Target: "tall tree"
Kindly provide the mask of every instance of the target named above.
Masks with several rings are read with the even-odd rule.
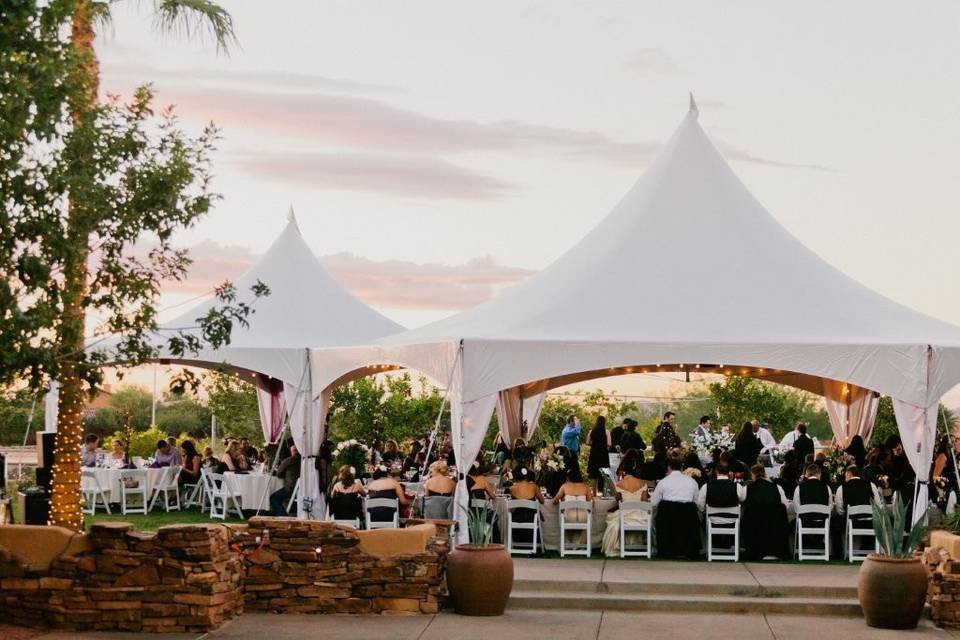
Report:
[[[115,97],[99,100],[99,66],[94,47],[96,26],[109,20],[110,2],[89,0],[5,0],[0,9],[0,188],[4,203],[0,216],[0,351],[3,355],[0,383],[9,385],[26,376],[35,389],[52,377],[60,381],[59,420],[50,522],[76,530],[82,528],[79,452],[83,434],[82,409],[85,394],[100,385],[104,365],[113,358],[135,365],[155,356],[156,306],[162,281],[183,278],[190,263],[188,254],[171,246],[174,231],[192,226],[219,197],[211,190],[210,155],[218,135],[212,124],[195,139],[183,133],[172,110],[155,111],[151,89],[142,86],[125,104]],[[234,323],[245,324],[252,309],[227,282],[215,292],[222,304],[168,339],[168,348],[175,356],[198,350],[203,343],[217,348],[227,342]],[[159,28],[194,34],[205,28],[222,48],[233,40],[232,20],[217,4],[203,0],[157,0],[153,5]],[[90,347],[86,332],[113,339],[112,353]],[[141,240],[156,245],[144,256],[134,249]],[[267,294],[266,287],[258,284],[252,297]]]

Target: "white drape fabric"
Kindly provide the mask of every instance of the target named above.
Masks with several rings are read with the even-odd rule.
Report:
[[[56,432],[58,421],[59,383],[57,380],[51,380],[49,386],[47,393],[45,394],[44,415],[44,430],[47,432]]]
[[[527,423],[527,430],[524,436],[529,443],[536,432],[538,425],[539,416],[542,410],[549,381],[544,380],[535,384],[533,394],[524,399],[524,419]]]
[[[913,516],[914,524],[924,515],[928,501],[928,483],[936,437],[938,402],[924,409],[893,398],[893,406],[905,453],[916,475],[917,487]]]
[[[880,399],[877,394],[870,390],[854,385],[834,380],[822,379],[824,401],[836,442],[845,447],[849,445],[854,435],[861,435],[865,444],[869,442],[874,426]]]
[[[292,437],[302,458],[300,481],[300,499],[298,503],[298,518],[321,519],[325,516],[325,503],[319,487],[315,456],[324,437],[324,418],[329,402],[329,392],[325,391],[311,401],[313,397],[309,384],[309,375],[303,388],[284,383],[284,393],[286,404],[290,409],[288,418]]]

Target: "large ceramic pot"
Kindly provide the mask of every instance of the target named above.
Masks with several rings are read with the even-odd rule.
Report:
[[[458,545],[449,555],[447,562],[447,581],[452,603],[456,612],[461,615],[482,616],[502,616],[512,589],[513,579],[513,563],[503,544],[492,544],[482,547],[470,544]]]
[[[858,595],[867,626],[890,629],[911,629],[916,627],[922,613],[928,589],[927,574],[920,558],[893,558],[871,554],[863,563],[860,569],[858,585]]]

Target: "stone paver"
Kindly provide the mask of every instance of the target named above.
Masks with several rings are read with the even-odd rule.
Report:
[[[508,611],[501,617],[465,617],[450,613],[443,613],[437,616],[423,634],[422,640],[503,640],[523,638],[558,640],[567,640],[596,639],[602,615],[600,611],[540,611],[536,610]]]
[[[783,564],[757,563],[747,563],[745,566],[761,585],[766,587],[789,586],[850,587],[856,588],[860,564],[833,565]]]
[[[808,640],[812,637],[820,636],[819,628],[830,638],[884,640],[893,640],[930,639],[949,640],[952,636],[945,631],[937,628],[928,620],[922,620],[917,629],[908,631],[882,630],[869,627],[859,618],[830,617],[817,619],[816,628],[811,626],[811,618],[806,616],[796,616],[769,614],[765,617],[777,640]]]
[[[688,584],[693,585],[740,585],[755,587],[758,583],[744,565],[736,563],[715,563],[708,565],[697,562],[636,561],[607,559],[603,572],[603,581],[610,583]]]
[[[329,638],[342,638],[352,640],[382,640],[386,638],[401,640],[415,640],[421,636],[426,628],[432,625],[434,616],[404,615],[314,615],[244,614],[204,637],[213,640],[288,640],[318,637]],[[160,640],[166,640],[165,636],[152,636]]]
[[[661,638],[673,640],[702,640],[706,638],[738,638],[754,640],[774,640],[762,615],[712,614],[679,614],[664,612],[634,613],[605,611],[597,640],[618,640],[626,638]]]
[[[599,558],[595,559],[576,559],[572,558],[556,559],[523,559],[514,558],[514,579],[519,580],[548,580],[557,582],[572,581],[586,581],[599,582],[604,568],[604,560]]]

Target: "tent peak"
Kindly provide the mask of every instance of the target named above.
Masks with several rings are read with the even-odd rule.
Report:
[[[692,116],[696,119],[699,114],[699,110],[692,91],[689,94],[689,111]]]
[[[288,222],[296,224],[296,219],[294,211],[292,204],[289,205],[289,206],[287,218]]]

